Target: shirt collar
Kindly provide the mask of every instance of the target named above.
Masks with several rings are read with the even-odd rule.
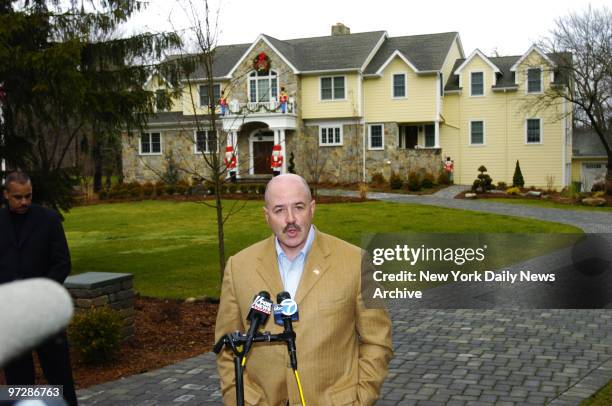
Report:
[[[312,246],[314,240],[315,232],[314,225],[311,224],[307,239],[305,244],[298,255],[295,258],[303,254],[305,259],[308,254]],[[280,245],[277,237],[275,237],[275,246],[278,259],[283,255],[286,257],[288,256],[286,254]]]

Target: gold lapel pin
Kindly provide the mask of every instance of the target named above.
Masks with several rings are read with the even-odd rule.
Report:
[[[314,274],[319,275],[320,271],[318,269],[314,269],[313,272]]]

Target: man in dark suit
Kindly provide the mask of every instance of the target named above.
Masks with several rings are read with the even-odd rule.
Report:
[[[71,267],[69,250],[59,215],[55,212],[32,203],[32,186],[29,176],[23,172],[13,172],[7,176],[4,194],[8,207],[0,209],[0,283],[36,277],[44,277],[52,279],[61,284],[70,273]],[[67,341],[65,331],[43,342],[36,350],[45,377],[50,385],[63,385],[64,398],[69,405],[77,405]],[[6,380],[8,385],[31,385],[35,384],[32,352],[20,356],[4,367]],[[3,302],[0,297],[0,310]],[[24,303],[29,299],[24,297]]]

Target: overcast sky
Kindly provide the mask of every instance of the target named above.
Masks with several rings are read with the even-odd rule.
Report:
[[[455,31],[459,32],[466,56],[476,48],[491,56],[495,51],[501,55],[519,55],[525,52],[533,42],[546,35],[553,26],[555,19],[570,12],[584,10],[589,4],[597,8],[604,6],[612,7],[612,0],[517,0],[505,1],[483,0],[351,0],[260,1],[248,0],[210,0],[212,11],[219,10],[219,27],[218,44],[251,43],[261,32],[279,39],[287,39],[330,35],[331,25],[341,22],[348,26],[352,33],[385,30],[391,36],[400,36]],[[174,28],[183,29],[190,26],[187,9],[188,0],[151,0],[147,10],[135,16],[125,28],[126,34],[146,31],[157,32]],[[200,0],[192,0],[196,5]]]

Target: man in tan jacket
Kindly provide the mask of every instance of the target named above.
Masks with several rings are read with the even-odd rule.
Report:
[[[306,403],[310,406],[373,405],[377,399],[392,355],[391,338],[391,323],[386,310],[366,308],[361,295],[361,250],[357,247],[319,231],[311,224],[316,206],[307,183],[297,175],[287,174],[273,178],[267,186],[264,209],[266,220],[274,235],[243,250],[229,259],[225,271],[216,326],[216,340],[227,333],[248,330],[247,315],[254,296],[262,290],[270,292],[273,299],[280,291],[288,291],[299,305],[299,321],[292,323],[295,331],[299,373]],[[244,373],[244,388],[245,404],[270,406],[301,405],[300,396],[290,363],[286,345],[282,343],[255,343],[248,355]],[[236,405],[233,355],[227,350],[221,352],[217,359],[225,405]],[[282,332],[283,328],[275,324],[272,315],[263,328],[274,334]]]

